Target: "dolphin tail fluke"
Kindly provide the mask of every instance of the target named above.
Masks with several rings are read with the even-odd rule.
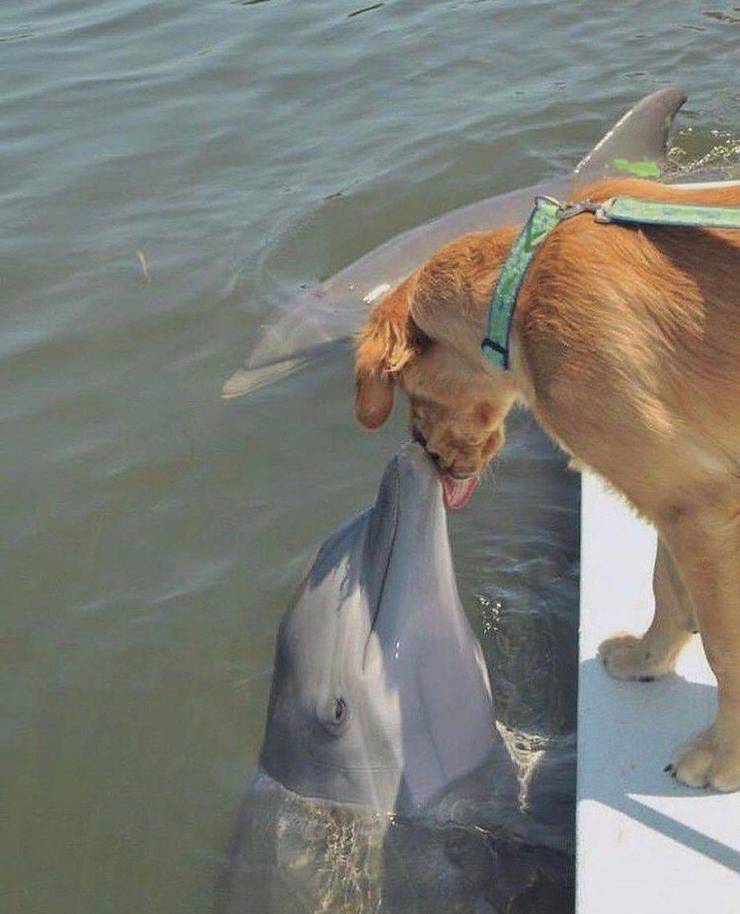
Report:
[[[578,188],[605,177],[630,175],[640,177],[660,179],[664,173],[667,161],[668,137],[675,116],[688,97],[680,87],[667,87],[645,97],[628,111],[608,132],[581,161],[574,170],[574,187]]]

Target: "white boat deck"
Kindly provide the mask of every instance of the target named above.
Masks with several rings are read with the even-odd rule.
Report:
[[[619,682],[606,675],[596,651],[601,641],[620,629],[638,633],[646,630],[652,616],[652,566],[656,545],[656,535],[592,477],[584,474],[582,491],[579,708],[578,715],[577,914],[740,914],[740,792],[725,795],[683,787],[663,771],[676,745],[712,720],[716,703],[716,685],[697,636],[680,659],[676,676],[652,683]]]

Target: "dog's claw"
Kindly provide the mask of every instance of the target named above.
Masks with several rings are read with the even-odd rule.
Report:
[[[666,772],[672,772],[673,770],[673,763],[669,763],[664,767],[663,771]]]

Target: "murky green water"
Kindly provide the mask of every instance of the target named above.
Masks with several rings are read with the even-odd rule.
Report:
[[[737,159],[740,97],[737,82],[740,12],[728,2],[533,2],[526,0],[379,3],[272,0],[5,0],[0,9],[1,260],[0,265],[0,416],[2,420],[2,819],[4,911],[43,914],[208,912],[234,815],[261,741],[276,627],[301,565],[323,535],[370,499],[383,466],[403,436],[403,416],[376,436],[359,433],[352,419],[348,351],[341,348],[316,367],[240,401],[222,402],[220,388],[276,305],[298,285],[330,274],[382,240],[462,203],[536,181],[569,167],[637,98],[671,81],[684,84],[691,96],[675,142],[679,166],[703,160],[720,167]],[[517,523],[517,507],[543,462],[558,459],[519,421],[496,479],[452,525],[461,592],[487,651],[503,718],[573,750],[578,491],[574,477],[562,477],[545,530]],[[517,660],[525,636],[539,660],[523,671]]]

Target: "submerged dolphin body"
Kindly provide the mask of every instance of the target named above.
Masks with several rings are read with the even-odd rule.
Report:
[[[450,552],[440,481],[421,446],[407,445],[386,469],[375,505],[341,527],[322,545],[280,627],[260,770],[248,789],[219,895],[218,911],[230,914],[300,914],[322,910],[338,912],[494,914],[498,911],[568,911],[568,855],[549,827],[523,814],[530,796],[495,723],[488,676],[482,652],[461,606]]]
[[[397,284],[447,242],[468,232],[491,229],[524,220],[537,193],[562,195],[603,177],[632,171],[649,176],[659,176],[666,162],[668,135],[675,115],[687,98],[680,88],[668,87],[647,96],[626,113],[583,159],[572,174],[531,187],[496,196],[455,210],[398,236],[381,245],[315,288],[307,289],[287,304],[281,316],[263,331],[242,368],[229,378],[223,387],[222,396],[228,399],[244,395],[304,367],[330,342],[350,336],[358,329],[370,304]]]

